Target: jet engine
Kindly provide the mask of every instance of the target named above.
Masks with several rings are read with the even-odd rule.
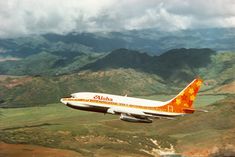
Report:
[[[139,118],[131,116],[125,114],[121,114],[120,119],[121,120],[129,122],[137,122],[148,123],[152,123],[152,120],[146,117],[142,118],[143,117],[137,117]]]

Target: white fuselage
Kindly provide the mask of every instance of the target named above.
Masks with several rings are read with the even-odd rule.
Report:
[[[136,122],[151,123],[154,118],[161,118],[172,119],[176,116],[181,116],[187,114],[192,114],[195,110],[193,106],[193,103],[201,85],[203,81],[199,78],[196,78],[183,89],[180,93],[170,100],[165,102],[149,100],[145,99],[135,98],[124,96],[120,96],[108,94],[100,93],[83,92],[77,93],[73,93],[70,98],[62,98],[61,102],[72,108],[89,111],[99,112],[103,113],[116,114],[120,115],[120,119],[124,121],[132,122]]]
[[[83,110],[106,113],[115,114],[127,113],[133,115],[154,117],[163,116],[170,117],[175,116],[182,115],[184,114],[180,113],[169,112],[173,109],[169,108],[168,110],[161,111],[153,110],[153,108],[158,107],[164,106],[167,102],[156,101],[130,97],[99,93],[83,92],[79,92],[81,93],[77,93],[71,94],[72,98],[63,98],[62,97],[61,102],[72,108]]]

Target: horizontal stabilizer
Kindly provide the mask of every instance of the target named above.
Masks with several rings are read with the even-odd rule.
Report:
[[[192,113],[196,111],[199,112],[207,112],[205,113],[209,112],[207,110],[197,109],[187,108],[183,108],[183,110],[187,113]]]
[[[183,111],[186,113],[194,113],[195,111],[195,109],[191,108],[183,108]]]

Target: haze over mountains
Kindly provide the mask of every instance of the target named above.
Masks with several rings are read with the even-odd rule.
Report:
[[[10,39],[0,39],[0,56],[4,56],[25,57],[38,53],[45,51],[50,52],[57,55],[66,55],[73,56],[80,53],[84,53],[95,52],[100,53],[105,52],[109,52],[119,48],[126,48],[157,55],[162,53],[168,50],[178,48],[210,48],[216,51],[235,50],[235,28],[206,28],[204,29],[182,30],[178,31],[168,32],[161,31],[154,29],[137,30],[117,32],[77,33],[71,33],[64,35],[53,34],[35,35],[29,36]]]

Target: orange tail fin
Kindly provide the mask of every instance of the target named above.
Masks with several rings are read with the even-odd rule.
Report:
[[[172,106],[174,108],[174,112],[185,113],[193,113],[194,111],[193,107],[193,103],[195,99],[200,87],[202,83],[202,80],[200,79],[195,79],[184,89],[175,97],[174,98],[167,102],[166,106]]]

